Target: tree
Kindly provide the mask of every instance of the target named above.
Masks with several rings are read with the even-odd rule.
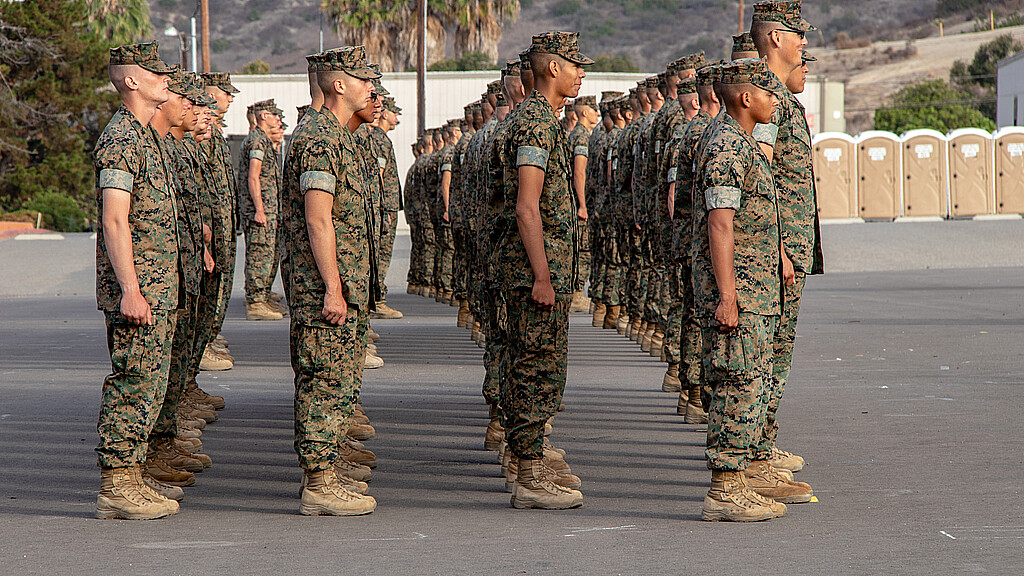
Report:
[[[974,101],[971,94],[958,90],[941,80],[930,80],[907,86],[896,92],[891,106],[877,109],[875,113],[875,129],[891,131],[898,134],[913,129],[933,129],[945,133],[958,128],[975,127],[990,131],[995,130],[996,124],[973,106]]]
[[[71,209],[65,200],[70,199],[82,215],[95,213],[94,173],[91,158],[91,151],[97,137],[118,106],[116,94],[109,87],[106,70],[110,44],[86,26],[88,12],[85,0],[69,0],[60,2],[34,2],[6,3],[0,14],[0,181],[0,209],[11,212],[31,205],[45,214],[47,225],[74,229],[82,220],[66,217]]]
[[[89,30],[98,34],[115,45],[130,44],[152,36],[152,27],[150,19],[148,2],[144,0],[88,0],[88,14]]]
[[[480,70],[489,70],[498,69],[497,64],[486,55],[479,52],[472,52],[463,55],[457,58],[441,60],[429,66],[427,70],[434,71],[457,71]]]
[[[994,121],[996,117],[996,86],[997,62],[1008,56],[1024,49],[1024,45],[1016,41],[1010,34],[1000,36],[988,43],[979,46],[969,64],[959,60],[954,63],[950,71],[950,80],[953,85],[972,94],[979,101],[978,108],[984,115]]]
[[[253,75],[270,74],[270,65],[261,59],[257,59],[244,65],[238,74],[245,75]]]
[[[620,53],[615,55],[603,55],[594,57],[595,63],[591,68],[592,71],[599,72],[638,72],[639,68],[628,55]]]
[[[336,32],[347,45],[359,44],[366,47],[368,57],[373,61],[379,63],[384,71],[399,71],[412,69],[415,65],[417,51],[416,22],[419,0],[323,0],[321,10],[333,22]],[[473,52],[484,53],[492,62],[497,60],[502,23],[516,17],[519,11],[519,0],[427,0],[426,45],[426,61],[427,67],[445,59],[445,47],[449,33],[452,33],[456,59]]]

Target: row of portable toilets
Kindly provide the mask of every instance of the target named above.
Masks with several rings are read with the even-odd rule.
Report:
[[[820,219],[961,218],[1002,214],[1024,214],[1024,127],[1008,127],[993,133],[971,128],[955,130],[946,135],[934,130],[913,130],[898,136],[890,132],[868,131],[854,137],[840,133],[820,133],[812,140]]]

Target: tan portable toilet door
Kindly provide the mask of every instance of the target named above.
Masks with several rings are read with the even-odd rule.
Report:
[[[844,133],[821,133],[814,137],[812,149],[813,155],[813,165],[817,195],[819,219],[845,219],[857,217],[856,190],[856,146],[853,138]]]
[[[964,217],[990,214],[994,214],[994,195],[992,175],[991,135],[983,130],[972,128],[965,128],[952,131],[948,134],[949,147],[951,207],[950,214],[954,217]]]
[[[948,187],[947,144],[945,135],[935,130],[913,130],[905,133],[901,137],[903,149],[903,216],[908,217],[948,217]]]
[[[894,219],[900,215],[901,191],[901,162],[900,157],[901,147],[898,137],[892,133],[880,131],[868,131],[860,135],[857,139],[858,188],[859,216],[865,219]]]
[[[996,211],[1000,214],[1024,214],[1024,128],[1018,127],[1007,127],[994,134]]]

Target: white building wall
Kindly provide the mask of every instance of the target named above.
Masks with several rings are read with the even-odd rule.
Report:
[[[999,128],[1024,125],[1024,52],[1020,52],[1001,61],[997,65],[997,124]]]

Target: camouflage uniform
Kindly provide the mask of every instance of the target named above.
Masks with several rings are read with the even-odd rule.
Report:
[[[772,368],[771,340],[780,308],[779,248],[780,244],[778,207],[769,164],[757,144],[731,116],[726,115],[716,127],[696,170],[703,202],[696,202],[697,223],[693,277],[696,312],[702,327],[705,370],[714,391],[710,407],[706,456],[709,468],[715,470],[744,470],[749,459],[766,459],[771,449],[763,440],[761,430],[765,417],[767,384]],[[714,209],[734,210],[734,267],[739,315],[739,327],[728,332],[720,332],[713,319],[720,299],[712,265],[707,216]]]
[[[281,178],[279,157],[271,140],[260,127],[256,125],[242,143],[237,174],[238,204],[245,237],[245,291],[247,304],[267,301],[278,267],[279,257],[277,236],[279,183]],[[265,225],[256,224],[255,219],[256,211],[249,189],[249,168],[252,160],[262,161],[259,176],[261,196],[266,219]]]
[[[503,208],[495,229],[503,232],[494,248],[490,267],[498,272],[504,289],[505,323],[509,358],[501,400],[508,445],[514,455],[522,459],[538,459],[542,457],[543,428],[546,421],[555,414],[560,403],[566,377],[568,314],[571,293],[578,287],[578,266],[576,212],[576,199],[570,177],[571,153],[565,133],[547,100],[535,91],[518,108],[504,141],[503,166],[506,179]],[[519,166],[535,166],[546,171],[540,201],[540,213],[543,225],[544,245],[556,298],[556,305],[550,310],[541,309],[532,301],[533,271],[517,228],[518,170]]]
[[[589,295],[595,302],[603,303],[604,277],[607,269],[605,250],[608,240],[600,224],[600,212],[597,199],[602,196],[604,168],[604,153],[607,134],[601,122],[591,131],[587,145],[588,158],[585,197],[588,212],[587,241],[591,256],[589,280],[590,284]]]
[[[307,472],[328,469],[337,458],[337,447],[350,423],[358,393],[365,353],[365,326],[367,311],[372,309],[375,287],[371,280],[377,266],[370,246],[374,229],[372,219],[372,201],[358,158],[359,152],[352,136],[331,111],[309,111],[293,136],[284,172],[284,228],[289,284],[291,362],[295,376],[295,447],[301,465]],[[341,325],[333,325],[322,319],[322,311],[326,289],[312,251],[305,214],[305,196],[308,190],[322,190],[333,195],[332,218],[336,243],[336,255],[343,296],[348,305],[348,313]],[[321,56],[327,69],[342,69],[360,77],[380,76],[366,67],[362,46],[328,52]]]
[[[435,258],[434,279],[435,288],[445,293],[452,292],[453,258],[454,249],[450,223],[443,218],[446,208],[443,197],[441,180],[444,172],[451,172],[454,156],[455,144],[448,144],[434,156],[434,161],[431,165],[431,170],[436,169],[436,185],[428,189],[428,199],[435,229],[436,254]]]
[[[382,128],[375,127],[371,133],[378,149],[382,154],[377,160],[382,170],[383,194],[382,208],[388,220],[388,227],[381,230],[380,243],[378,258],[381,295],[386,300],[387,288],[385,281],[392,257],[397,228],[398,212],[402,210],[402,192],[393,143]]]
[[[580,243],[579,250],[579,276],[582,283],[590,278],[590,273],[592,262],[589,225],[587,220],[579,220],[578,224]],[[572,153],[571,167],[574,172],[575,156],[581,156],[589,159],[589,144],[591,131],[586,130],[582,123],[578,123],[568,135],[569,147]],[[589,200],[589,190],[585,190],[585,200]],[[590,189],[590,183],[587,179],[586,189]],[[591,216],[588,205],[588,220]]]
[[[465,170],[466,153],[473,135],[472,131],[466,130],[455,145],[452,159],[451,178],[449,193],[449,223],[451,231],[454,251],[453,256],[453,291],[456,297],[461,300],[467,299],[467,289],[469,265],[469,259],[473,254],[473,245],[469,237],[468,230],[463,213],[466,200],[466,189],[464,182],[468,176]]]
[[[783,287],[785,291],[780,318],[774,337],[774,364],[772,377],[769,383],[769,397],[764,434],[769,446],[774,446],[778,428],[776,415],[790,371],[800,303],[806,275],[821,274],[823,270],[823,261],[820,239],[816,192],[813,175],[811,140],[804,107],[788,89],[784,89],[771,124],[756,126],[754,138],[773,147],[772,173],[778,193],[783,247],[792,262],[795,274],[795,284]]]
[[[608,305],[625,305],[631,318],[636,314],[640,296],[641,266],[639,259],[641,247],[641,237],[636,227],[632,187],[632,177],[634,166],[633,155],[636,139],[644,121],[643,117],[635,119],[618,133],[611,148],[612,176],[611,188],[608,194],[618,232],[618,254],[616,283],[608,287],[615,292],[615,297],[609,297]]]
[[[102,227],[97,232],[96,269],[97,308],[104,312],[112,372],[104,380],[98,425],[100,440],[97,450],[99,466],[106,468],[126,467],[141,463],[145,460],[149,437],[156,421],[166,393],[177,313],[181,270],[179,239],[174,192],[168,169],[153,133],[139,122],[127,107],[121,106],[101,134],[94,149],[98,213],[102,219],[104,205],[102,192],[106,187],[122,190],[132,194],[128,217],[135,269],[142,294],[152,309],[153,323],[149,325],[134,325],[121,315],[122,292],[107,250],[105,233]]]
[[[499,125],[497,117],[493,115],[472,137],[467,148],[462,183],[464,200],[461,208],[462,216],[466,221],[469,234],[474,244],[474,253],[469,262],[469,284],[466,289],[470,294],[470,311],[476,320],[482,323],[487,322],[488,312],[487,258],[490,241],[485,231],[481,229],[482,208],[487,201],[490,185],[486,176],[490,171],[487,164],[491,159],[492,142]]]
[[[408,283],[424,286],[431,285],[433,252],[433,239],[432,226],[424,222],[423,211],[423,205],[421,199],[423,172],[423,168],[428,158],[428,154],[421,154],[414,161],[407,173],[404,194],[406,217],[410,227],[411,246],[410,255],[410,263],[407,278]]]

